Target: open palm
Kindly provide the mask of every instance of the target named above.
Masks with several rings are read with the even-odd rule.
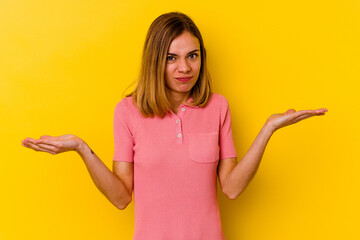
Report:
[[[82,140],[78,137],[74,135],[70,134],[66,134],[60,136],[54,137],[46,135],[41,136],[40,139],[27,138],[22,141],[23,146],[30,148],[36,151],[40,151],[47,152],[53,154],[61,153],[64,152],[69,151],[76,150]]]
[[[322,109],[312,110],[303,110],[295,112],[297,111],[293,109],[288,110],[284,113],[279,113],[271,115],[267,120],[267,124],[274,130],[296,123],[300,121],[311,117],[320,115],[324,115],[328,110],[324,108],[320,108]]]

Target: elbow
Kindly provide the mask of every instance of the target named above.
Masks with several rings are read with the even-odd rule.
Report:
[[[235,200],[240,194],[226,194],[225,192],[226,197],[231,200]]]
[[[244,190],[240,189],[235,191],[236,190],[231,190],[223,189],[223,192],[226,197],[231,200],[235,200],[242,192]]]
[[[123,210],[130,204],[132,200],[132,196],[130,195],[129,194],[126,198],[122,199],[119,201],[118,201],[115,203],[114,204],[119,210]]]
[[[122,204],[118,204],[114,205],[118,208],[116,209],[123,210],[127,207],[128,203],[123,204],[125,203],[120,203]]]

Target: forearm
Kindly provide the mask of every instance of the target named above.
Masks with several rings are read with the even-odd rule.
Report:
[[[226,190],[231,199],[235,199],[246,187],[249,183],[255,174],[261,161],[264,152],[267,144],[274,131],[269,127],[265,124],[255,139],[248,151],[245,155],[241,160],[230,172],[227,178],[226,183]]]
[[[85,164],[92,179],[96,186],[116,207],[120,209],[124,209],[131,201],[132,197],[132,192],[127,189],[123,181],[112,172],[100,159],[90,148],[83,140],[76,151],[82,158]]]

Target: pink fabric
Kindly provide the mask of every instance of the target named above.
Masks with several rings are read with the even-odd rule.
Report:
[[[115,147],[113,161],[119,161],[134,162],[134,192],[135,214],[135,228],[133,240],[221,240],[225,238],[221,225],[217,196],[217,166],[220,159],[236,157],[236,151],[233,143],[230,112],[227,100],[222,95],[214,93],[205,108],[188,106],[186,103],[180,106],[177,114],[172,113],[162,119],[157,117],[151,118],[144,118],[136,106],[132,104],[132,97],[127,97],[121,100],[115,108],[114,121],[114,133]]]

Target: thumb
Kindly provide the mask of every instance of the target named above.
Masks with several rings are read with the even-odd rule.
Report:
[[[291,114],[296,112],[296,110],[294,109],[290,109],[286,111],[285,114]]]
[[[41,138],[39,139],[46,139],[55,140],[56,138],[49,135],[44,135],[39,137]]]

